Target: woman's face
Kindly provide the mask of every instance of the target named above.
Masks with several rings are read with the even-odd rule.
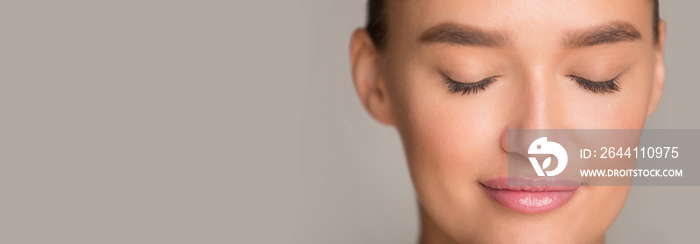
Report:
[[[388,2],[387,21],[389,31],[385,47],[376,54],[376,79],[356,62],[362,58],[353,57],[355,80],[359,93],[371,114],[381,121],[395,125],[402,137],[412,178],[422,210],[424,225],[432,225],[454,240],[465,243],[508,243],[518,240],[539,243],[582,243],[599,241],[623,207],[630,187],[581,186],[563,206],[543,211],[518,211],[498,203],[487,194],[486,182],[506,176],[508,158],[507,129],[642,129],[647,116],[656,108],[663,84],[662,36],[657,44],[654,40],[652,2],[636,0],[591,0],[587,1],[547,0],[532,1],[510,0],[491,1],[483,0],[413,0]]]

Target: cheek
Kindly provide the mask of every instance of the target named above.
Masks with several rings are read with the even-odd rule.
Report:
[[[479,103],[473,103],[455,102],[460,99],[457,95],[454,99],[423,99],[412,105],[412,111],[408,119],[407,132],[413,136],[412,143],[418,147],[420,153],[429,155],[440,162],[447,162],[445,166],[478,168],[478,164],[475,160],[479,155],[488,154],[488,150],[498,149],[498,131],[492,122],[500,119],[490,116],[494,113],[487,112],[488,108],[480,106]]]
[[[421,78],[421,74],[408,74],[406,78],[412,77],[404,83],[405,92],[400,104],[400,110],[404,111],[399,128],[401,132],[414,181],[419,192],[444,193],[448,196],[461,196],[470,195],[470,190],[484,173],[500,169],[505,173],[507,165],[496,163],[507,160],[507,154],[500,150],[500,138],[506,119],[498,111],[505,109],[505,104],[496,102],[500,95],[487,90],[479,93],[465,96],[449,93],[447,87],[434,78],[426,77]]]

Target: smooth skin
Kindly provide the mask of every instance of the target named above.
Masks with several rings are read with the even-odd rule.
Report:
[[[389,1],[387,14],[388,34],[385,47],[378,50],[364,29],[357,29],[352,36],[350,52],[353,80],[359,98],[370,115],[379,122],[396,127],[401,136],[414,186],[419,200],[421,220],[421,243],[603,243],[605,233],[623,208],[630,186],[582,186],[565,206],[549,212],[534,214],[518,213],[500,206],[485,194],[479,182],[507,175],[508,150],[507,129],[643,129],[646,118],[656,110],[663,89],[664,77],[663,50],[666,26],[661,20],[659,40],[654,42],[651,2],[636,0],[498,0],[404,0]],[[504,35],[508,43],[499,47],[420,42],[421,34],[444,22]],[[641,35],[641,39],[581,47],[569,47],[565,41],[576,33],[613,22],[631,24]],[[567,76],[576,75],[594,81],[609,80],[619,76],[621,91],[608,94],[595,93],[579,86]],[[475,82],[495,75],[498,79],[484,90],[472,94],[450,93],[443,74],[459,82]]]

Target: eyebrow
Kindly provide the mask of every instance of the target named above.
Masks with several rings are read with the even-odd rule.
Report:
[[[439,43],[472,46],[495,47],[504,46],[507,42],[506,36],[498,32],[491,32],[478,29],[478,28],[450,23],[443,23],[429,29],[420,36],[419,41],[424,44],[432,44]]]
[[[478,28],[451,23],[443,23],[429,29],[420,36],[419,41],[424,44],[434,44],[439,43],[470,46],[495,47],[501,47],[506,45],[508,41],[507,36],[499,32],[482,30]],[[622,21],[616,21],[609,23],[582,30],[571,32],[565,42],[565,46],[569,48],[576,48],[623,42],[631,42],[641,40],[641,34],[632,24]]]
[[[565,41],[565,45],[570,48],[594,46],[598,45],[615,43],[620,42],[629,42],[636,41],[641,39],[641,34],[633,25],[626,22],[618,21],[570,33],[568,37]]]

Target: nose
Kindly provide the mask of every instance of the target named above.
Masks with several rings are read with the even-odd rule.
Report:
[[[508,102],[511,108],[505,128],[502,129],[501,140],[502,149],[510,154],[517,154],[527,158],[528,153],[528,149],[533,140],[542,137],[547,136],[542,129],[562,129],[566,128],[563,110],[564,108],[562,100],[564,98],[560,94],[564,93],[559,90],[562,84],[557,84],[557,78],[550,72],[532,72],[528,75],[524,75],[520,82],[513,85],[518,88],[513,90],[513,94],[509,98]]]

